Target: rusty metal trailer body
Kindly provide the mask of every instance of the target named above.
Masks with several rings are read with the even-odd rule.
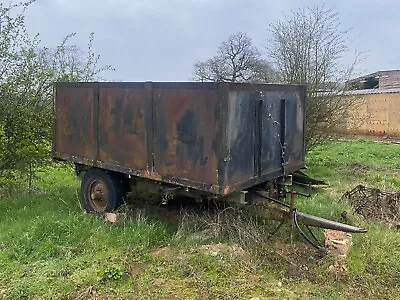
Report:
[[[298,170],[304,166],[305,102],[305,87],[299,85],[220,83],[166,82],[94,83],[56,83],[55,88],[55,110],[53,152],[53,159],[71,161],[77,164],[109,170],[184,187],[221,196],[245,189]]]
[[[269,217],[278,221],[291,220],[292,228],[296,225],[301,235],[318,249],[317,239],[308,226],[322,227],[351,232],[366,232],[365,229],[343,224],[297,212],[294,206],[294,194],[292,190],[290,205],[270,197],[271,193],[285,199],[285,176],[300,170],[304,166],[305,150],[305,87],[298,85],[221,83],[159,82],[115,83],[95,83],[57,83],[55,87],[53,159],[74,162],[78,174],[83,172],[81,187],[81,204],[88,213],[101,214],[116,210],[126,197],[129,185],[149,180],[157,185],[163,200],[169,200],[175,196],[181,194],[200,200],[207,199],[222,199],[243,203],[248,200],[254,204],[266,200],[281,206],[280,210],[270,206]],[[311,235],[310,239],[300,228],[299,221],[306,225]]]

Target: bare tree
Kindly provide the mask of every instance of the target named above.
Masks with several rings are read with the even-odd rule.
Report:
[[[282,82],[307,85],[308,93],[306,110],[307,120],[307,134],[306,143],[309,148],[331,137],[340,132],[340,124],[345,124],[350,106],[356,102],[353,97],[342,97],[345,82],[354,76],[355,67],[359,61],[360,56],[356,53],[354,61],[349,65],[342,65],[343,56],[349,51],[349,30],[341,30],[341,26],[338,13],[322,5],[297,10],[280,20],[270,25],[270,30],[272,37],[269,46],[269,55],[273,64],[277,71]]]
[[[253,44],[251,38],[244,33],[239,32],[229,36],[227,40],[223,41],[218,50],[218,54],[215,56],[203,62],[199,61],[194,64],[194,80],[199,81],[230,82],[269,82],[273,76],[273,72],[268,62],[262,58],[260,52]]]

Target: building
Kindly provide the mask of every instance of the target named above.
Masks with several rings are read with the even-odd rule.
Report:
[[[351,90],[344,93],[349,97],[354,97],[357,104],[352,107],[349,113],[347,128],[348,132],[359,134],[363,134],[379,136],[389,136],[400,137],[400,70],[390,70],[386,71],[380,71],[356,78],[345,83]]]
[[[349,89],[353,90],[376,89],[385,90],[387,89],[400,88],[400,70],[389,70],[385,71],[380,71],[362,76],[351,80],[346,83]]]

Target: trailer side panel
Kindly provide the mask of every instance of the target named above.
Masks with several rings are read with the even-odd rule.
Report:
[[[146,91],[143,87],[133,88],[100,88],[99,93],[99,160],[123,166],[130,169],[143,170],[148,170],[148,164],[146,116],[146,108],[145,101]]]
[[[256,152],[255,146],[257,138],[255,129],[256,125],[256,121],[255,117],[256,111],[256,99],[253,92],[246,91],[229,91],[228,95],[227,112],[226,149],[226,154],[224,158],[225,168],[225,185],[231,187],[248,181],[257,176],[256,163]]]
[[[188,180],[211,185],[217,185],[218,164],[217,152],[219,145],[217,138],[218,127],[221,125],[219,121],[220,115],[219,102],[217,90],[211,89],[169,88],[161,87],[154,87],[153,93],[154,113],[154,172],[170,177]]]
[[[53,158],[71,161],[79,164],[101,168],[221,195],[226,195],[296,171],[304,165],[304,111],[305,91],[303,86],[259,84],[142,82],[130,83],[60,83],[56,84]]]
[[[94,148],[98,138],[94,136],[93,127],[94,116],[93,111],[93,99],[96,95],[92,87],[59,87],[56,92],[56,96],[57,100],[55,104],[55,123],[54,146],[53,151],[68,155],[71,159],[74,157],[78,157],[89,160],[93,160],[95,155]]]

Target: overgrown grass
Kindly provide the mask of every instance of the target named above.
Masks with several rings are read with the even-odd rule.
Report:
[[[400,144],[385,143],[363,140],[350,141],[331,142],[312,151],[308,154],[307,160],[310,175],[320,177],[328,182],[329,187],[321,190],[310,200],[302,199],[298,204],[303,210],[340,221],[339,213],[345,210],[350,212],[351,208],[344,203],[338,203],[339,199],[344,192],[353,188],[360,184],[389,191],[400,191]],[[392,299],[400,299],[400,232],[386,224],[350,215],[351,221],[368,228],[369,232],[365,234],[353,234],[353,244],[347,261],[348,269],[348,286],[351,290],[359,287],[368,298],[377,298],[386,296]]]
[[[21,192],[0,200],[0,209],[3,213],[0,222],[0,298],[15,299],[144,299],[248,299],[255,297],[262,299],[360,299],[400,299],[400,233],[382,223],[374,222],[350,215],[350,222],[367,227],[369,232],[365,234],[353,234],[353,245],[346,261],[348,271],[344,274],[330,273],[327,268],[332,264],[333,257],[319,258],[313,249],[298,243],[302,240],[296,237],[296,244],[292,246],[279,242],[288,240],[287,225],[274,240],[269,240],[264,237],[272,228],[271,223],[259,224],[246,215],[227,214],[225,222],[211,213],[200,215],[213,225],[224,224],[243,225],[240,232],[236,229],[221,231],[204,239],[193,239],[193,231],[205,229],[193,225],[196,220],[186,217],[182,223],[177,217],[166,216],[159,218],[148,211],[134,210],[128,220],[115,224],[109,224],[96,217],[82,213],[78,198],[78,181],[71,170],[64,168],[52,168],[41,174],[42,181],[37,184],[36,193],[31,195]],[[359,184],[363,184],[389,190],[400,190],[400,145],[379,143],[361,140],[352,142],[331,142],[310,152],[307,156],[308,174],[327,180],[329,187],[321,189],[311,198],[298,198],[298,206],[301,211],[340,221],[340,212],[351,209],[347,204],[337,202],[343,192]],[[258,231],[251,236],[251,227]]]

